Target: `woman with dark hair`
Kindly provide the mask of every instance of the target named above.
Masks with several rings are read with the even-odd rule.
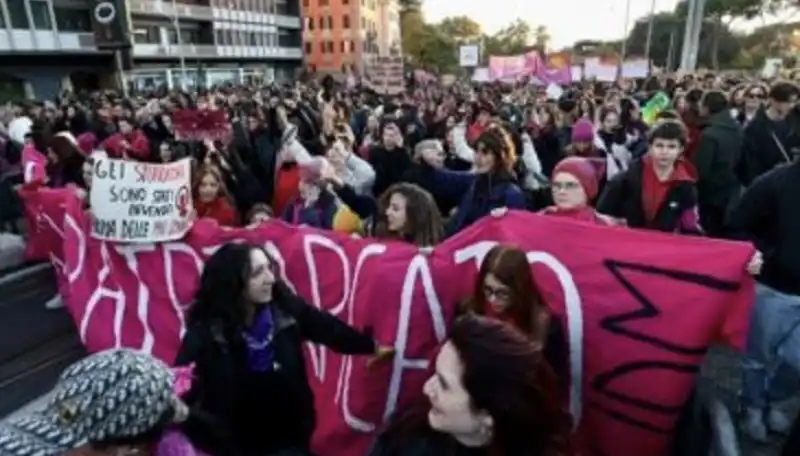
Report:
[[[412,243],[419,246],[435,246],[444,236],[444,232],[442,219],[431,194],[415,184],[399,183],[390,187],[378,200],[373,235],[380,239],[394,239]]]
[[[442,347],[435,361],[435,372],[422,388],[429,404],[414,409],[391,424],[379,437],[368,455],[375,456],[568,456],[573,454],[570,443],[570,418],[559,402],[556,379],[550,367],[543,359],[539,348],[521,333],[504,324],[476,316],[469,315],[459,318],[453,325],[449,339]]]
[[[474,286],[473,294],[467,302],[466,310],[482,315],[503,321],[515,327],[528,336],[533,343],[543,351],[545,359],[549,362],[558,378],[562,380],[567,379],[569,350],[561,321],[551,313],[540,291],[525,252],[515,246],[497,245],[490,250],[482,262]]]
[[[182,427],[194,444],[210,454],[223,456],[262,456],[289,450],[298,455],[307,455],[315,422],[313,394],[307,380],[302,345],[306,341],[322,344],[344,354],[363,355],[375,354],[378,359],[392,355],[393,350],[380,346],[370,337],[350,327],[333,316],[306,303],[281,281],[274,260],[261,248],[243,244],[227,244],[215,252],[206,262],[194,304],[189,311],[186,332],[175,365],[194,366],[195,379],[185,399],[191,410]]]
[[[85,158],[78,146],[77,139],[70,133],[65,131],[57,133],[48,141],[46,170],[48,178],[48,185],[52,187],[62,187],[68,184],[74,184],[80,187],[84,185],[82,174],[82,169]]]
[[[635,99],[626,97],[620,100],[620,122],[623,128],[628,135],[638,138],[645,138],[649,127],[641,120],[641,111],[638,103]]]
[[[435,246],[443,237],[443,222],[435,201],[429,192],[415,184],[404,182],[393,184],[377,199],[364,195],[359,195],[351,186],[346,184],[329,166],[323,169],[323,177],[343,203],[364,220],[366,234],[385,240],[392,240],[411,243],[420,246]]]
[[[518,156],[511,135],[498,124],[489,124],[478,138],[474,150],[463,141],[457,148],[457,154],[466,160],[473,163],[473,171],[467,173],[450,171],[442,169],[430,169],[436,200],[456,199],[460,201],[455,214],[450,220],[447,230],[447,235],[452,235],[469,226],[482,217],[487,215],[494,209],[503,208],[522,209],[526,208],[525,195],[516,183],[517,179],[514,169]]]

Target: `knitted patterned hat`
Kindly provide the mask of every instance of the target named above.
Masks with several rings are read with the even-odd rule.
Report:
[[[82,446],[91,441],[104,441],[138,436],[152,430],[167,420],[175,404],[174,383],[174,374],[166,364],[146,354],[126,349],[115,349],[94,354],[68,367],[61,376],[51,395],[49,402],[43,409],[0,425],[0,456],[58,456]]]

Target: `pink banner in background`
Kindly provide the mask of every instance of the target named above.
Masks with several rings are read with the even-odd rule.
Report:
[[[491,80],[515,80],[531,74],[534,69],[531,65],[532,61],[525,55],[519,55],[517,56],[490,56],[489,61],[489,69]]]
[[[310,303],[359,328],[371,327],[375,339],[398,349],[394,360],[367,370],[365,357],[341,356],[325,348],[308,345],[306,366],[318,416],[312,449],[321,456],[364,453],[387,416],[418,398],[439,344],[444,340],[457,303],[469,294],[481,260],[498,241],[524,248],[546,301],[565,324],[570,352],[570,399],[584,455],[637,456],[663,454],[670,441],[672,430],[709,345],[717,339],[739,347],[746,332],[754,284],[744,268],[754,249],[748,245],[625,229],[586,225],[531,213],[511,212],[503,216],[486,218],[425,254],[410,245],[361,239],[273,222],[251,229],[223,229],[211,222],[199,220],[183,241],[157,244],[118,244],[91,239],[89,220],[70,190],[43,192],[38,203],[50,220],[62,220],[63,267],[59,269],[70,291],[66,302],[89,351],[125,346],[147,351],[172,362],[180,343],[186,307],[192,301],[205,259],[225,242],[239,241],[264,246],[277,260],[288,284]]]

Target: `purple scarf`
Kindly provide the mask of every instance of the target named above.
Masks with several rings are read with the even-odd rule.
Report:
[[[169,431],[163,436],[158,445],[155,454],[157,456],[209,456],[197,450],[194,447],[184,434],[177,430]]]
[[[268,305],[264,305],[255,317],[253,325],[248,329],[243,332],[243,337],[247,345],[248,359],[248,364],[251,371],[256,372],[268,372],[273,370],[274,358],[274,351],[272,345],[274,322],[273,313]]]

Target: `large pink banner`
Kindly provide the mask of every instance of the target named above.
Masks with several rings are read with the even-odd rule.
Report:
[[[200,220],[183,242],[146,245],[120,245],[89,238],[89,221],[73,197],[62,206],[63,273],[69,289],[68,305],[85,344],[92,351],[121,346],[143,349],[171,362],[184,327],[183,314],[194,293],[205,258],[224,242],[241,241],[262,245],[278,259],[290,285],[311,303],[358,327],[372,327],[377,339],[398,349],[394,361],[367,371],[364,358],[337,355],[329,350],[308,345],[307,363],[319,418],[313,446],[319,455],[363,454],[383,421],[419,395],[438,345],[444,340],[456,303],[468,295],[482,257],[497,242],[516,244],[526,250],[536,277],[551,308],[565,320],[569,336],[571,381],[570,401],[584,455],[640,456],[662,454],[669,441],[673,426],[708,346],[716,339],[739,346],[746,333],[753,283],[743,270],[753,250],[748,245],[582,224],[530,213],[511,212],[500,217],[489,217],[426,253],[408,245],[356,239],[275,222],[252,229],[223,229]]]
[[[572,82],[571,68],[568,66],[560,68],[550,68],[538,52],[533,51],[522,55],[510,56],[489,56],[489,73],[491,80],[512,81],[525,77],[531,76],[537,79],[539,83],[547,85],[552,83],[562,85]]]

